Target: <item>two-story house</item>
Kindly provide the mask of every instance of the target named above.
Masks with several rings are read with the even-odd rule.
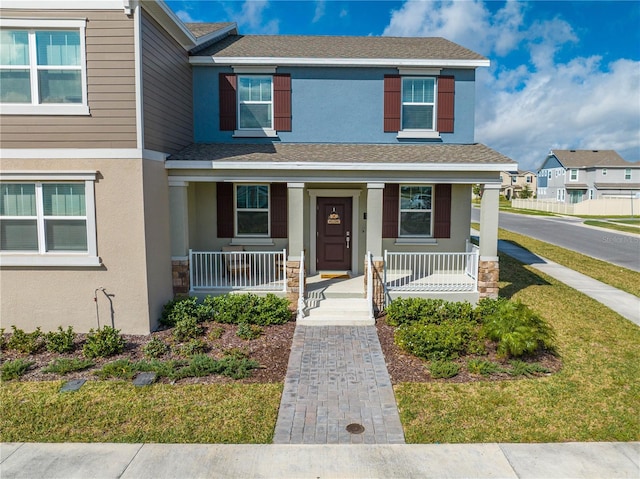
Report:
[[[50,2],[50,10],[42,10],[42,2],[5,0],[0,11],[2,47],[1,139],[0,258],[3,325],[49,329],[68,324],[80,331],[108,323],[128,333],[147,333],[155,328],[162,305],[176,293],[214,293],[233,290],[277,291],[295,298],[306,275],[336,272],[367,276],[375,284],[377,308],[390,293],[437,295],[475,300],[480,296],[497,294],[497,220],[500,171],[518,168],[510,159],[474,141],[475,69],[490,65],[488,59],[442,38],[268,36],[239,35],[235,24],[183,24],[162,1]],[[481,242],[474,261],[469,247],[470,195],[473,184],[483,184]]]
[[[615,150],[553,150],[548,154],[538,172],[538,182],[537,195],[538,199],[554,200],[561,202],[578,203],[585,200],[608,198],[631,198],[640,192],[640,164],[626,161]]]
[[[519,170],[517,171],[503,171],[500,173],[501,179],[501,194],[508,200],[515,198],[522,198],[525,191],[531,196],[535,195],[537,190],[537,175],[535,172],[524,170]]]

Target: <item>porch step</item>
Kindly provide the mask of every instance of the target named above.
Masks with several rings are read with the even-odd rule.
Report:
[[[358,298],[309,298],[308,301],[307,315],[303,318],[298,320],[298,324],[309,326],[356,326],[375,325],[375,320],[369,317],[369,310],[367,300]]]

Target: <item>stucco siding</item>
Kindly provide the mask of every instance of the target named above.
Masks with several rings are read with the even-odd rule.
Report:
[[[143,83],[144,140],[145,148],[158,151],[173,153],[193,142],[192,77],[187,53],[180,45],[170,38],[160,25],[145,12],[143,12],[142,23]]]
[[[157,318],[149,315],[149,281],[169,281],[171,277],[150,280],[147,267],[146,244],[157,240],[145,231],[143,185],[143,165],[140,159],[120,159],[116,160],[55,160],[55,171],[98,171],[98,178],[95,184],[95,211],[98,255],[103,266],[86,268],[74,267],[61,268],[55,267],[3,267],[0,271],[2,278],[0,285],[2,327],[8,328],[13,324],[26,330],[40,326],[44,330],[54,330],[60,325],[72,325],[77,332],[84,332],[97,327],[96,304],[93,300],[96,288],[104,288],[112,303],[112,308],[106,296],[99,291],[97,303],[100,325],[110,325],[113,311],[113,324],[124,333],[147,334]],[[51,171],[51,160],[19,160],[3,159],[3,171]],[[155,292],[159,287],[153,286]]]
[[[1,115],[0,141],[3,148],[136,148],[135,64],[134,59],[134,23],[121,11],[33,11],[1,10],[1,17],[87,19],[86,27],[87,91],[90,114],[57,116],[41,115]]]

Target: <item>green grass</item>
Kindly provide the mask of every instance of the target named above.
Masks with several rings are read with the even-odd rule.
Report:
[[[632,226],[626,226],[622,224],[613,223],[605,221],[589,220],[584,221],[584,225],[594,226],[602,228],[614,230],[624,232],[632,233],[640,235],[640,228]],[[636,224],[631,222],[625,222],[631,224]],[[618,221],[621,223],[624,221]]]
[[[5,383],[0,386],[0,442],[86,442],[181,443],[245,443],[264,444],[272,441],[283,384],[248,384],[180,385],[158,384],[140,388],[124,382],[110,381],[89,381],[77,392],[58,393],[62,382],[19,382]]]
[[[542,256],[552,261],[570,268],[604,283],[634,295],[640,297],[640,273],[600,260],[522,235],[501,229],[499,229],[499,238],[510,241],[534,253]]]
[[[631,224],[632,225],[640,226],[640,219],[619,219],[621,220],[616,220],[617,223]]]
[[[407,441],[411,443],[538,442],[585,441],[640,441],[640,328],[594,300],[506,256],[500,255],[501,295],[522,301],[549,321],[557,333],[558,349],[564,368],[550,377],[496,382],[454,383],[407,383],[394,386]]]

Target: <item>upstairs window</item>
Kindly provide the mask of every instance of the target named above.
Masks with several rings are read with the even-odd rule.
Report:
[[[607,174],[607,168],[603,168],[602,171],[602,176],[606,176]]]
[[[436,83],[435,78],[415,78],[410,77],[402,79],[402,130],[426,130],[433,131],[435,128],[435,111]]]
[[[631,180],[632,171],[631,168],[627,168],[625,169],[624,178],[626,180]]]
[[[526,177],[526,183],[532,183],[533,179],[533,176],[529,175],[527,176]]]
[[[400,207],[399,236],[432,236],[432,186],[410,186],[400,185]]]
[[[570,172],[570,181],[577,181],[578,179],[578,170],[576,169],[571,169]]]
[[[269,185],[236,185],[236,236],[269,236]]]
[[[34,20],[32,24],[48,28],[20,28],[28,21],[16,19],[5,19],[0,34],[0,101],[3,113],[8,114],[88,114],[87,102],[84,35],[85,20]]]
[[[273,129],[272,78],[269,76],[238,76],[238,116],[240,129]]]

